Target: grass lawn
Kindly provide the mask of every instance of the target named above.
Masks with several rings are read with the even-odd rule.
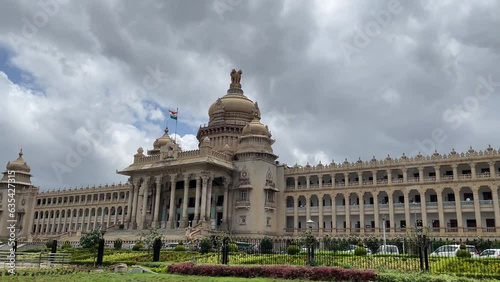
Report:
[[[259,282],[269,282],[302,281],[300,280],[285,280],[265,278],[254,278],[250,279],[246,278],[224,277],[189,276],[182,275],[166,274],[132,273],[122,274],[104,272],[106,273],[97,273],[93,272],[91,273],[81,273],[61,275],[49,275],[30,277],[32,276],[6,276],[0,277],[0,281],[4,282],[23,281],[35,281],[58,282],[62,282],[83,281],[87,282],[106,281],[106,282],[137,281],[143,282],[150,281],[158,281],[201,282],[242,282],[246,281]]]

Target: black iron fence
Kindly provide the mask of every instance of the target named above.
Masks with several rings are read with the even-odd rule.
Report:
[[[384,270],[394,270],[415,272],[422,271],[428,271],[432,273],[445,273],[462,275],[500,278],[500,241],[478,239],[474,240],[457,240],[429,239],[424,235],[411,238],[395,238],[384,240],[373,238],[362,239],[358,238],[333,238],[326,236],[322,238],[317,238],[311,233],[306,232],[303,236],[292,239],[248,238],[234,237],[230,236],[218,241],[212,238],[214,243],[213,247],[219,250],[219,262],[224,264],[253,265],[295,265],[334,266],[346,268]],[[459,251],[462,247],[465,251]]]

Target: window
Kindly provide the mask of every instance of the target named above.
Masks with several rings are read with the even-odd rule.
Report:
[[[248,200],[248,192],[245,190],[244,190],[240,192],[240,200],[244,201]]]
[[[490,192],[483,192],[483,199],[486,200],[492,200],[492,193]]]
[[[266,196],[266,202],[274,202],[274,191],[268,190],[267,189]]]
[[[267,219],[266,223],[267,227],[270,227],[271,225],[271,217],[267,217]]]
[[[435,194],[431,195],[430,196],[430,202],[437,202],[437,195]]]
[[[195,207],[195,199],[196,198],[192,197],[190,199],[189,197],[188,207],[192,208]]]
[[[402,228],[406,228],[406,220],[401,220],[400,223],[400,227]]]

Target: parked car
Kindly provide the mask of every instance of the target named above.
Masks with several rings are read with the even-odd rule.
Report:
[[[460,245],[443,245],[430,254],[430,256],[435,257],[456,257],[457,252],[460,248]],[[472,257],[477,257],[479,256],[475,246],[471,245],[466,245],[467,250],[470,252]]]
[[[397,246],[395,245],[383,245],[379,247],[376,253],[379,254],[388,254],[399,255],[399,250]]]
[[[478,256],[481,258],[500,258],[500,249],[486,249]]]
[[[350,253],[354,254],[355,249],[359,246],[356,245],[349,245],[346,251],[343,252],[346,253]],[[366,246],[364,246],[367,252],[367,254],[372,254],[372,251]]]

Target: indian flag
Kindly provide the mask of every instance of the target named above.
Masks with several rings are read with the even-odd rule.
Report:
[[[176,111],[169,110],[171,120],[172,119],[177,120],[177,118],[178,112]]]

